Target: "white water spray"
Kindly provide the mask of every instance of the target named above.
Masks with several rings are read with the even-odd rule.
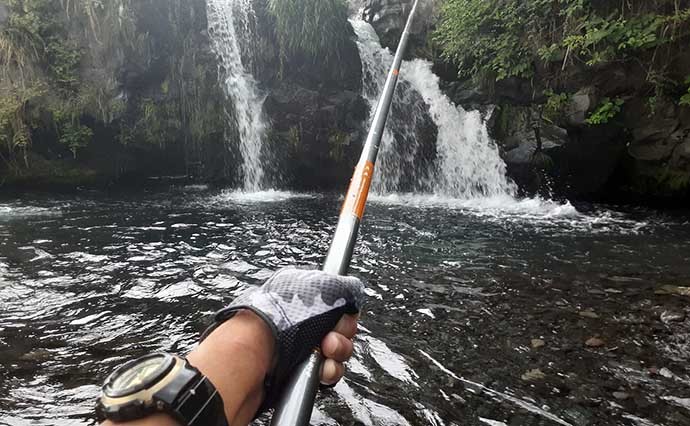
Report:
[[[218,55],[222,68],[221,78],[226,95],[234,105],[234,118],[236,122],[240,140],[240,150],[243,162],[242,167],[243,190],[248,191],[259,191],[264,183],[264,171],[262,167],[262,149],[266,128],[263,116],[263,105],[265,98],[260,92],[256,81],[242,60],[241,37],[252,37],[252,33],[247,30],[255,16],[251,0],[207,0],[208,29],[214,52]]]
[[[399,83],[398,89],[395,93],[393,109],[389,115],[386,127],[383,135],[373,184],[374,192],[383,194],[400,191],[404,173],[418,170],[414,164],[420,147],[416,135],[416,131],[425,112],[420,105],[412,99],[413,92],[404,86],[405,81]],[[373,27],[362,19],[351,19],[350,22],[354,29],[357,36],[357,43],[362,63],[363,87],[362,95],[370,107],[369,123],[372,121],[376,106],[384,88],[386,76],[394,59],[393,54],[387,49],[382,48],[378,37]],[[400,105],[404,105],[408,113],[403,116],[395,109]],[[426,180],[418,176],[412,178],[420,183]],[[425,188],[414,188],[419,191]]]
[[[396,102],[402,101],[406,110],[403,117],[392,114],[389,120],[380,151],[380,165],[375,188],[380,194],[400,191],[401,173],[409,173],[410,168],[419,169],[420,165],[414,163],[421,148],[415,133],[416,128],[426,111],[413,102],[413,90],[420,94],[438,130],[435,162],[426,175],[418,172],[413,190],[433,193],[437,195],[468,199],[502,196],[512,197],[516,191],[515,185],[506,178],[506,167],[500,156],[497,148],[490,138],[485,124],[477,111],[468,112],[452,103],[439,87],[439,78],[431,71],[431,62],[417,59],[403,64],[401,75],[403,84],[399,88],[399,97]],[[358,46],[363,64],[363,95],[373,110],[385,81],[386,72],[393,60],[392,52],[381,47],[379,39],[371,25],[360,19],[352,19],[351,23],[358,37]],[[396,143],[397,138],[402,138],[402,142]]]
[[[481,198],[516,194],[516,186],[506,177],[506,166],[499,154],[498,148],[489,136],[486,124],[478,111],[465,111],[461,106],[455,106],[439,87],[439,77],[432,72],[432,63],[419,59],[405,64],[404,78],[422,95],[434,122],[438,126],[436,171],[434,192],[462,198]]]

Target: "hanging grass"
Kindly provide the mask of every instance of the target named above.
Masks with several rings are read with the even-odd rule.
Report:
[[[340,52],[344,51],[352,35],[352,30],[348,20],[348,8],[345,0],[269,0],[269,10],[275,20],[275,32],[280,46],[281,56],[281,74],[288,57],[303,56],[314,63],[320,63],[328,68],[339,63],[341,59]]]

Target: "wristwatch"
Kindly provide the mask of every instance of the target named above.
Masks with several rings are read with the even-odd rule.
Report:
[[[177,356],[163,353],[156,353],[129,362],[120,367],[106,379],[96,406],[96,412],[99,422],[110,420],[116,422],[123,422],[141,419],[156,413],[166,413],[185,426],[227,426],[222,398],[209,379],[185,360]]]

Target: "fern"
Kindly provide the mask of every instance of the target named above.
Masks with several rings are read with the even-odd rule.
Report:
[[[591,125],[599,125],[608,123],[620,113],[624,104],[624,100],[619,98],[612,100],[609,98],[604,98],[598,108],[587,118],[586,122]]]

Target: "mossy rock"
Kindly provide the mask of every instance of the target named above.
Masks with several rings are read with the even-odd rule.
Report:
[[[8,187],[31,188],[76,188],[84,186],[89,187],[103,186],[110,178],[92,169],[79,165],[73,161],[57,160],[47,160],[37,156],[32,156],[28,167],[12,167],[0,171],[0,185]]]

